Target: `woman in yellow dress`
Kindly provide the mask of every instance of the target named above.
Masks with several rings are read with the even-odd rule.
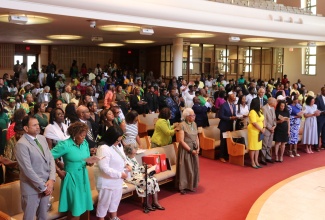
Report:
[[[259,99],[253,99],[250,106],[249,118],[248,133],[248,145],[249,153],[251,161],[251,166],[256,169],[261,168],[263,167],[259,165],[258,157],[259,155],[259,151],[262,147],[262,140],[259,140],[259,134],[265,132],[264,117],[263,113],[262,113]]]

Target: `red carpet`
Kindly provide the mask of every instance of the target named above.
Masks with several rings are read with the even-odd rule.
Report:
[[[144,220],[148,219],[163,220],[185,219],[190,220],[207,219],[212,220],[223,219],[240,220],[245,219],[250,208],[259,196],[270,187],[278,182],[298,173],[325,165],[325,150],[319,153],[309,154],[301,152],[301,158],[290,158],[285,155],[283,163],[270,164],[258,170],[252,168],[248,166],[242,167],[229,164],[223,164],[219,161],[200,158],[200,166],[201,178],[197,193],[189,193],[185,195],[181,195],[174,189],[173,184],[169,184],[161,186],[161,192],[159,193],[160,203],[167,209],[164,211],[155,211],[148,214],[143,213],[141,204],[131,198],[122,201],[118,211],[118,216],[123,220]]]

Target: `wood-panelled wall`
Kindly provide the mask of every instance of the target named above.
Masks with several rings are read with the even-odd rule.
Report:
[[[14,44],[6,44],[2,43],[1,45],[0,43],[0,69],[12,69],[14,64],[15,46]]]
[[[104,67],[105,63],[106,65],[111,58],[114,62],[119,63],[119,57],[117,56],[114,57],[114,49],[110,48],[86,46],[50,46],[49,53],[49,59],[55,63],[58,69],[63,69],[65,74],[69,74],[69,71],[73,60],[76,60],[80,71],[82,63],[86,63],[87,68],[91,68],[93,69],[96,67],[97,63],[101,64],[101,67]]]
[[[157,78],[161,76],[160,71],[161,53],[161,47],[159,46],[154,47],[146,48],[146,71],[149,72],[149,71],[153,71],[154,77]]]

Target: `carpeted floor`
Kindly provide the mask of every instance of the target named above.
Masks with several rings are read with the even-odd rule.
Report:
[[[312,154],[300,153],[302,157],[290,158],[285,155],[283,163],[270,164],[258,170],[252,168],[248,166],[242,167],[229,164],[224,164],[216,160],[211,160],[200,157],[200,180],[199,187],[196,193],[189,193],[185,195],[181,195],[175,189],[172,184],[163,185],[159,194],[160,202],[166,209],[165,211],[155,211],[148,214],[143,213],[140,202],[130,198],[123,200],[119,206],[118,215],[122,220],[153,220],[172,220],[180,219],[193,220],[204,219],[215,220],[219,219],[240,220],[245,219],[250,208],[259,196],[270,187],[278,182],[298,173],[325,165],[325,151]],[[94,213],[92,213],[91,219],[96,219]]]

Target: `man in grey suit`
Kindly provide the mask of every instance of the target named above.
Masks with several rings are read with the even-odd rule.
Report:
[[[268,103],[262,107],[264,118],[266,128],[264,134],[264,138],[262,141],[261,157],[261,161],[260,163],[264,165],[268,164],[265,162],[274,163],[273,159],[272,161],[271,153],[270,148],[271,150],[272,145],[274,130],[276,126],[276,120],[275,109],[277,102],[275,98],[272,97],[268,99]]]
[[[21,122],[26,133],[20,138],[15,147],[14,151],[20,170],[21,203],[24,214],[23,220],[33,220],[36,215],[38,220],[46,220],[50,195],[53,191],[53,187],[55,179],[55,164],[54,160],[44,136],[39,135],[40,129],[38,121],[35,117],[29,116],[25,116]]]
[[[49,86],[45,86],[43,92],[38,95],[38,97],[37,101],[41,103],[48,103],[50,102],[52,98],[50,92],[49,94],[50,88]]]

